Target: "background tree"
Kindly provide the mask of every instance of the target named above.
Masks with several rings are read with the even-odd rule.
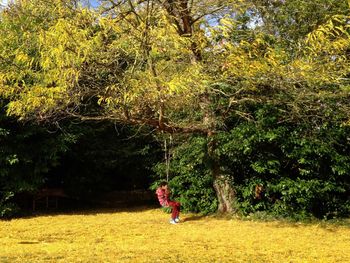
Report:
[[[1,44],[3,64],[1,70],[1,95],[10,99],[8,113],[24,118],[33,118],[37,120],[57,120],[66,116],[79,118],[83,120],[111,120],[123,123],[152,126],[156,130],[174,133],[198,133],[207,137],[207,154],[221,211],[233,211],[234,191],[231,182],[235,179],[228,175],[220,163],[216,133],[232,129],[235,122],[255,121],[255,109],[265,104],[278,109],[278,123],[306,123],[318,128],[336,106],[340,124],[348,121],[348,59],[347,52],[349,45],[347,12],[338,12],[346,3],[324,6],[322,18],[313,20],[312,26],[289,27],[279,18],[271,18],[276,14],[282,14],[296,25],[306,25],[308,17],[303,13],[298,14],[298,20],[288,4],[283,1],[266,1],[257,3],[253,1],[155,1],[102,1],[101,13],[78,7],[70,2],[54,1],[51,10],[61,10],[43,22],[35,24],[37,8],[31,1],[20,1],[2,13],[1,24],[7,37]],[[19,31],[23,19],[29,19],[30,29]],[[302,10],[314,7],[301,0],[297,6]],[[34,53],[23,46],[26,40],[33,46]],[[13,68],[20,66],[19,75]],[[12,11],[21,15],[9,15]],[[31,37],[23,39],[28,33]],[[288,44],[293,40],[295,45]]]

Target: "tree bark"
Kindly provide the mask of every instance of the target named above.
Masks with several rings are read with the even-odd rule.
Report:
[[[220,167],[220,163],[215,156],[215,151],[217,143],[213,137],[214,133],[213,131],[214,129],[215,121],[213,118],[215,117],[212,112],[208,112],[209,108],[209,104],[207,104],[204,122],[210,125],[208,134],[207,135],[208,143],[207,148],[208,146],[208,154],[210,158],[211,164],[211,169],[213,180],[213,186],[216,193],[217,198],[218,202],[218,212],[223,213],[235,213],[235,198],[236,198],[234,189],[232,185],[232,177],[225,175]]]
[[[218,201],[218,212],[223,213],[234,213],[236,210],[234,205],[235,203],[235,192],[232,186],[231,181],[233,179],[226,175],[222,174],[222,172],[218,163],[214,163],[214,167],[212,169],[213,176],[214,180],[213,185],[216,192],[217,197]]]

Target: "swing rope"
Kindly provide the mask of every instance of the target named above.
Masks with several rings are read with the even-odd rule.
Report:
[[[166,180],[168,183],[169,179],[170,162],[171,157],[170,148],[172,145],[172,135],[170,135],[169,141],[169,145],[167,144],[167,140],[165,137],[164,142],[164,152],[165,156],[166,172]]]

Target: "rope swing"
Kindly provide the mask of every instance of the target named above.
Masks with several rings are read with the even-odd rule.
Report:
[[[170,165],[171,154],[170,149],[172,146],[173,142],[172,135],[170,135],[169,138],[169,144],[168,146],[167,139],[168,138],[164,138],[164,152],[166,168],[166,180],[168,183],[169,179],[169,175]]]

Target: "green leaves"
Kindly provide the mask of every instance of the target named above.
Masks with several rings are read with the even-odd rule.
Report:
[[[242,121],[231,128],[230,133],[224,132],[217,135],[219,147],[216,152],[221,164],[225,168],[225,172],[231,175],[237,192],[237,202],[241,212],[247,214],[263,210],[278,216],[288,216],[300,219],[312,216],[329,218],[349,215],[349,202],[347,197],[350,187],[350,159],[349,155],[350,147],[348,138],[349,128],[342,125],[335,113],[330,114],[330,118],[319,128],[311,121],[278,123],[284,111],[279,111],[269,105],[256,105],[250,112],[255,121]],[[255,187],[260,185],[264,188],[261,198],[255,198]]]
[[[19,208],[15,204],[11,203],[8,202],[13,198],[14,194],[14,193],[10,191],[2,192],[1,190],[0,195],[0,218],[9,218],[16,214],[18,212]]]
[[[15,164],[19,162],[19,160],[16,154],[14,154],[6,157],[6,161],[11,165]]]

